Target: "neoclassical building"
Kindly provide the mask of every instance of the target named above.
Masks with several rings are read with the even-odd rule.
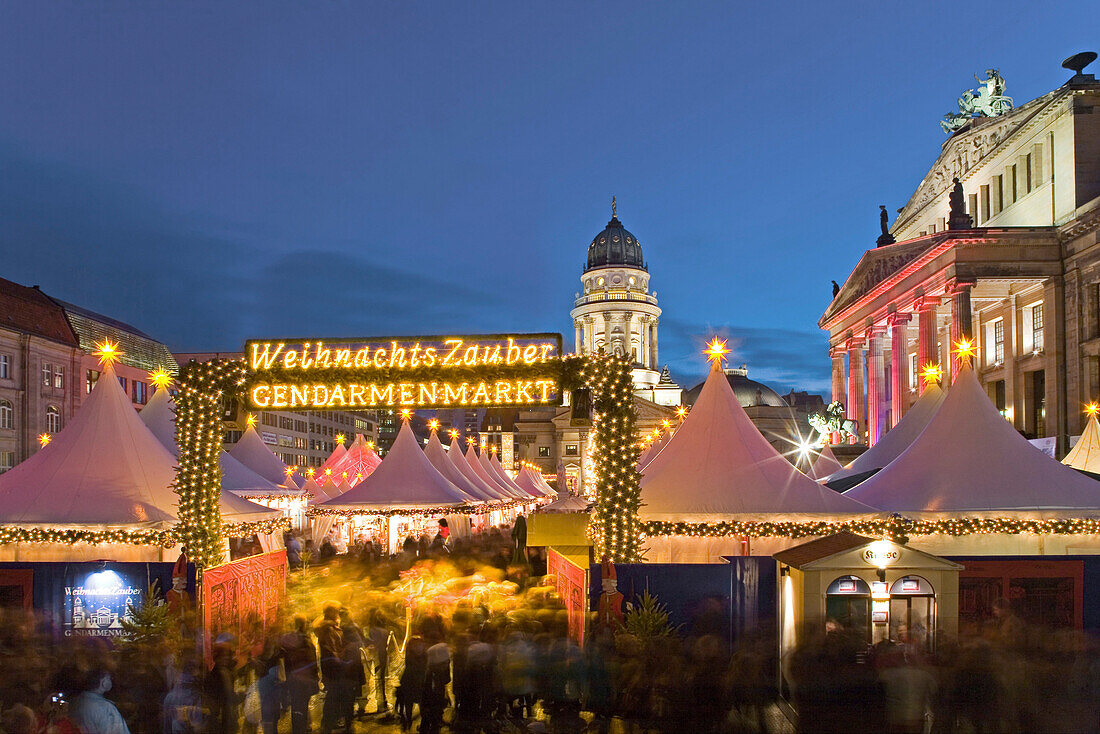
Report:
[[[846,404],[849,417],[859,421],[864,440],[871,446],[900,419],[921,389],[918,373],[925,365],[941,365],[948,380],[953,369],[950,346],[964,336],[978,341],[975,362],[981,383],[1004,416],[1029,437],[1054,439],[1060,457],[1083,425],[1082,404],[1100,397],[1100,84],[1083,70],[1089,55],[1078,55],[1065,63],[1075,74],[1059,88],[997,116],[968,119],[950,134],[932,166],[875,248],[866,251],[818,322],[830,335],[833,398]]]

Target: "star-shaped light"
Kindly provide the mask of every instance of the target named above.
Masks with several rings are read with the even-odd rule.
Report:
[[[307,477],[312,478],[315,474],[315,470],[313,467],[309,467],[306,472],[307,476]]]
[[[38,436],[38,440],[41,446],[44,447],[49,444],[52,439],[49,433],[43,433]]]
[[[246,416],[246,427],[253,428],[257,425],[257,420],[255,416],[251,413]]]
[[[166,370],[162,368],[158,368],[149,374],[150,381],[157,389],[164,389],[168,387],[172,380],[171,374]]]
[[[1100,405],[1096,402],[1091,402],[1085,405],[1085,411],[1090,417],[1095,416],[1100,412]]]
[[[291,477],[289,476],[294,473],[296,467],[287,466],[284,471],[287,477]]]
[[[449,434],[452,439],[456,439],[459,435],[459,430],[453,428],[449,430]]]
[[[687,408],[684,406],[680,406],[676,409],[676,413],[680,420],[683,420],[686,416],[688,412]]]
[[[412,414],[411,410],[407,408],[403,408],[400,413],[401,417],[403,421],[407,421],[411,418]]]
[[[330,468],[326,468],[325,471],[326,476],[331,476],[332,472],[332,469]]]
[[[467,437],[466,441],[468,445],[473,446],[476,442],[476,438],[472,436],[468,437]]]
[[[337,433],[334,438],[335,442],[339,445],[343,445],[346,440],[346,436],[341,433]]]
[[[99,358],[100,363],[104,368],[120,360],[122,355],[117,342],[113,342],[109,339],[105,338],[102,342],[95,344],[96,349],[92,354]]]
[[[431,432],[434,432],[438,430],[440,423],[438,419],[433,418],[429,421],[428,426]]]
[[[961,364],[969,365],[971,360],[976,355],[976,343],[972,340],[964,338],[955,343],[955,353]]]
[[[730,351],[727,347],[727,342],[714,337],[708,344],[704,354],[712,364],[720,367],[726,356]]]
[[[374,442],[373,441],[369,441],[368,440],[367,445],[368,448],[373,450],[375,446]]]
[[[927,386],[933,383],[937,383],[942,379],[943,370],[939,364],[929,363],[922,368],[921,377]]]

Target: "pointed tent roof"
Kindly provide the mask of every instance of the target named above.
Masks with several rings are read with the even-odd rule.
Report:
[[[254,426],[249,425],[238,441],[229,452],[231,456],[250,469],[269,481],[275,484],[281,483],[286,475],[287,466],[270,450],[256,431]]]
[[[673,432],[669,431],[661,434],[659,438],[653,442],[642,451],[636,463],[636,466],[640,472],[656,457],[671,438]]]
[[[571,495],[566,495],[542,507],[538,512],[543,513],[553,513],[586,512],[592,502],[582,497]]]
[[[456,438],[452,438],[447,455],[448,460],[466,477],[484,493],[498,500],[510,500],[514,498],[492,483],[482,478],[480,474],[474,470],[458,445]]]
[[[449,459],[438,438],[437,431],[433,430],[423,451],[433,466],[451,482],[476,500],[484,502],[495,502],[500,499],[493,495],[476,483],[472,481],[455,466]]]
[[[407,421],[404,421],[389,452],[372,474],[354,487],[335,498],[322,503],[322,507],[344,509],[368,508],[389,509],[458,505],[475,500],[453,484],[435,468],[421,449]]]
[[[540,471],[536,471],[535,469],[531,469],[531,475],[536,482],[538,487],[540,487],[547,496],[553,497],[557,497],[559,492],[547,483]]]
[[[527,499],[528,495],[497,476],[488,460],[488,455],[473,453],[471,459],[472,445],[467,453],[467,459],[483,477],[492,482],[512,497],[523,499]]]
[[[222,481],[222,489],[232,492],[241,492],[259,494],[283,494],[298,488],[290,482],[288,476],[283,478],[284,487],[280,487],[257,474],[239,462],[223,450],[218,453],[223,474]],[[167,450],[177,457],[179,452],[176,438],[174,401],[166,388],[158,388],[139,415],[140,419]]]
[[[818,455],[809,471],[808,476],[813,479],[819,482],[826,479],[834,473],[842,469],[843,465],[837,460],[831,449],[830,445],[826,444]]]
[[[529,493],[538,496],[550,496],[540,485],[540,482],[534,477],[530,467],[524,465],[520,472],[516,475],[515,483]]]
[[[872,508],[832,491],[808,478],[773,448],[754,426],[737,399],[722,370],[715,366],[711,371],[691,411],[659,455],[651,461],[641,481],[641,516],[645,519],[666,520],[722,518],[732,515],[761,515],[775,520],[775,515],[864,515],[875,512]]]
[[[1085,429],[1074,447],[1061,462],[1065,465],[1095,474],[1100,474],[1100,426],[1095,415],[1090,415]]]
[[[329,498],[324,492],[313,477],[308,477],[304,483],[302,489],[303,492],[311,495],[310,504],[314,504]]]
[[[889,464],[904,452],[916,439],[927,426],[942,404],[946,393],[938,384],[932,383],[910,408],[899,423],[891,429],[876,443],[847,466],[829,476],[827,482],[838,490],[848,489]]]
[[[320,465],[319,469],[322,473],[325,468],[330,468],[339,462],[347,453],[347,449],[342,443],[338,443],[336,447],[327,459]]]
[[[167,526],[176,522],[178,497],[171,486],[175,480],[176,459],[145,426],[119,384],[112,366],[107,365],[92,391],[69,423],[47,446],[0,477],[0,523],[48,525]],[[223,492],[220,506],[225,522],[244,522],[278,517],[280,513]]]
[[[527,496],[536,497],[543,497],[542,491],[529,491],[518,484],[506,472],[496,455],[491,453],[488,457],[482,457],[486,462],[487,467],[491,473],[503,483],[508,488]]]
[[[911,446],[882,470],[844,494],[890,512],[979,513],[1026,512],[1044,517],[1100,517],[1100,486],[1096,481],[1057,462],[1036,449],[1005,420],[989,400],[969,365],[962,368],[935,416]]]
[[[512,499],[518,498],[517,493],[509,488],[503,485],[500,480],[487,471],[485,466],[481,461],[472,444],[470,443],[464,457],[470,470],[484,482],[493,488],[503,496]]]
[[[381,458],[368,446],[364,436],[358,433],[351,447],[347,449],[343,457],[342,457],[329,467],[333,469],[333,476],[342,477],[346,472],[348,479],[348,483],[353,486],[360,481],[357,477],[364,479],[372,473],[381,462]]]

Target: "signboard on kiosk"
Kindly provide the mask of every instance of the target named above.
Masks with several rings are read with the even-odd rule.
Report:
[[[245,345],[245,360],[249,375],[245,386],[246,404],[252,410],[284,410],[427,409],[472,408],[489,406],[520,407],[561,405],[560,373],[562,337],[556,333],[450,336],[380,337],[353,339],[283,339],[249,340]]]

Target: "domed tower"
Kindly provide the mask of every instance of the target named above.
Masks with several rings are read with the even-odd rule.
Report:
[[[617,204],[612,198],[612,217],[605,228],[593,239],[589,247],[586,267],[581,277],[583,292],[577,294],[571,314],[574,321],[577,354],[602,351],[628,356],[634,364],[633,376],[636,390],[653,388],[660,379],[657,330],[661,310],[655,292],[649,292],[650,275],[644,261],[640,241],[617,219]]]

